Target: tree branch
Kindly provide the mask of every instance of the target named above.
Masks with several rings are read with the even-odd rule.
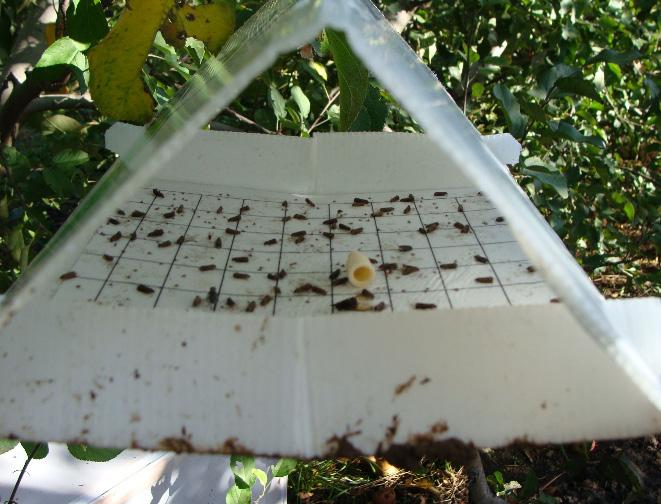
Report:
[[[95,109],[95,105],[91,99],[89,94],[80,95],[72,94],[55,94],[51,95],[42,95],[32,100],[25,108],[22,115],[26,115],[49,110],[66,109]]]

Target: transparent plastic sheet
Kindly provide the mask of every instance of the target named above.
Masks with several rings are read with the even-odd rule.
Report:
[[[198,74],[192,78],[175,100],[162,110],[143,136],[138,138],[128,155],[116,163],[58,233],[5,302],[4,323],[46,282],[53,280],[71,255],[81,251],[84,241],[102,221],[105,215],[156,174],[160,166],[192,138],[198,130],[245,88],[255,77],[268,68],[279,54],[292,50],[310,40],[327,25],[345,31],[353,48],[380,82],[386,87],[425,129],[427,133],[458,167],[466,172],[503,213],[524,250],[582,325],[618,363],[655,404],[661,410],[661,384],[654,372],[628,340],[609,322],[604,301],[592,283],[515,182],[481,140],[480,135],[461,112],[438,80],[394,31],[369,0],[282,0],[269,2],[232,37],[217,59],[210,59]]]

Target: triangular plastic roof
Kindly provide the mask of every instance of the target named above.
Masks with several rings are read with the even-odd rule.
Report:
[[[344,31],[352,47],[371,72],[416,120],[454,168],[461,170],[484,192],[503,214],[520,245],[581,326],[617,363],[657,408],[661,410],[661,381],[654,355],[643,356],[627,332],[627,322],[642,314],[649,318],[648,335],[658,330],[658,302],[647,303],[635,316],[633,303],[615,313],[503,165],[486,145],[478,132],[457,106],[433,73],[425,66],[369,0],[275,0],[268,3],[233,36],[216,59],[210,59],[136,141],[127,154],[113,166],[67,222],[4,302],[2,321],[4,327],[41,287],[59,276],[64,259],[80,250],[83,240],[101,224],[105,215],[122,203],[128,192],[147,183],[172,156],[187,145],[220,109],[224,108],[257,76],[270,67],[278,55],[295,49],[314,38],[323,28],[330,27]]]

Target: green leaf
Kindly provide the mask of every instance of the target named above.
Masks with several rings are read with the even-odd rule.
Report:
[[[54,81],[60,79],[64,74],[63,72],[68,69],[72,71],[79,83],[81,93],[86,92],[89,72],[87,58],[82,52],[89,47],[89,45],[78,42],[68,37],[64,37],[57,40],[46,49],[30,74],[31,77],[50,84]]]
[[[292,472],[293,472],[297,465],[297,460],[288,458],[281,458],[273,467],[272,472],[274,477],[281,477],[288,476]]]
[[[300,112],[303,119],[305,119],[309,116],[310,110],[310,101],[299,86],[293,86],[291,90],[291,95],[297,106]]]
[[[623,53],[619,53],[611,49],[604,49],[595,56],[589,59],[587,63],[601,62],[612,63],[621,66],[628,64],[637,59],[641,58],[643,54],[636,50],[628,51]]]
[[[623,209],[629,220],[629,221],[633,221],[635,216],[635,208],[631,201],[627,201],[624,206]]]
[[[585,143],[590,144],[602,149],[605,148],[604,142],[600,137],[594,136],[586,136],[581,133],[569,123],[562,121],[549,121],[548,124],[551,130],[556,136],[580,143]]]
[[[473,97],[473,98],[478,99],[482,96],[485,90],[485,88],[483,84],[478,82],[472,84],[471,89],[471,93]]]
[[[560,172],[554,172],[548,171],[546,167],[538,166],[530,166],[523,169],[522,173],[530,176],[542,183],[551,187],[565,200],[568,196],[568,191],[566,179]]]
[[[381,96],[379,91],[374,86],[370,86],[363,107],[358,116],[350,128],[350,131],[382,131],[385,125],[388,113],[388,108],[386,102]]]
[[[46,117],[43,120],[41,125],[44,130],[51,133],[55,132],[66,133],[76,133],[82,130],[83,126],[80,122],[73,118],[63,114],[54,114],[54,115]]]
[[[328,75],[325,66],[320,63],[313,61],[309,62],[308,61],[308,66],[324,81],[328,81]]]
[[[524,131],[527,122],[527,118],[521,114],[520,106],[517,100],[507,87],[503,84],[498,83],[494,87],[493,94],[500,103],[505,115],[512,135],[520,138]]]
[[[273,109],[274,113],[278,119],[282,120],[286,118],[287,114],[286,109],[286,101],[282,95],[274,84],[272,84],[269,89],[269,100]]]
[[[572,76],[570,77],[565,77],[557,80],[556,85],[556,89],[562,93],[583,96],[599,101],[602,100],[594,84],[591,82],[584,79],[580,76]]]
[[[532,497],[536,494],[539,487],[539,481],[534,471],[535,470],[530,469],[527,474],[524,484],[523,484],[520,497],[524,499],[528,499]]]
[[[1,439],[0,440],[0,454],[6,453],[7,452],[11,450],[17,446],[18,442],[17,440]]]
[[[331,30],[325,30],[331,52],[337,69],[340,86],[340,121],[339,126],[341,131],[348,131],[362,110],[369,87],[369,77],[368,72],[350,48],[344,34]]]
[[[38,443],[23,441],[19,442],[25,451],[28,457],[38,445],[38,449],[34,452],[33,459],[43,459],[48,455],[49,451],[48,444],[42,442]]]
[[[52,161],[57,167],[68,170],[85,163],[89,161],[89,155],[87,152],[80,150],[68,149],[64,149],[53,156]]]
[[[235,484],[230,487],[226,495],[226,504],[251,504],[252,497],[252,493],[251,489],[240,488]]]
[[[122,449],[114,449],[98,448],[83,444],[68,444],[67,447],[72,456],[79,460],[97,462],[105,462],[114,458],[122,452]]]
[[[546,95],[551,91],[558,80],[567,77],[573,76],[579,72],[579,68],[560,63],[544,70],[538,79],[540,87]]]
[[[253,473],[259,481],[262,486],[265,487],[267,483],[268,478],[266,473],[262,470],[257,468],[253,468]]]
[[[102,39],[108,32],[108,26],[103,9],[99,0],[71,0],[67,10],[66,21],[66,29],[69,36],[76,41],[92,45]]]
[[[254,474],[255,464],[255,458],[251,456],[244,456],[232,455],[230,461],[230,468],[234,476],[236,485],[241,489],[251,489],[256,480],[256,475]]]

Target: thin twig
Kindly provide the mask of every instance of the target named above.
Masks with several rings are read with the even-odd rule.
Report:
[[[31,452],[28,456],[27,460],[25,462],[17,480],[7,503],[8,504],[16,504],[15,497],[19,487],[22,479],[26,471],[29,464],[40,447],[42,443],[37,443]]]
[[[328,101],[315,120],[307,132],[312,132],[315,128],[322,124],[323,124],[322,119],[324,115],[331,106],[336,99],[338,98],[340,93],[339,88],[334,88],[331,92],[329,96]]]
[[[228,107],[225,111],[239,120],[245,123],[257,128],[263,132],[269,134],[275,135],[277,133],[262,126],[232,109]]]

